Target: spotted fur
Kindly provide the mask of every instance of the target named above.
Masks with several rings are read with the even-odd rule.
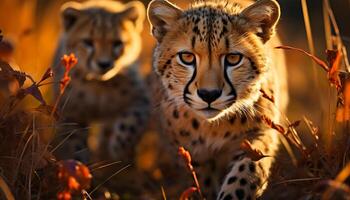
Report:
[[[64,29],[56,57],[55,78],[57,82],[62,78],[63,68],[59,63],[60,57],[64,54],[74,53],[78,59],[78,64],[72,71],[71,75],[72,79],[61,100],[61,108],[65,121],[78,123],[78,127],[89,127],[89,129],[79,129],[73,127],[74,134],[65,142],[60,154],[69,158],[73,157],[84,161],[88,161],[88,154],[81,150],[87,147],[87,131],[96,124],[100,131],[97,152],[97,161],[114,159],[128,162],[132,161],[130,154],[133,152],[135,144],[147,125],[147,121],[149,113],[149,98],[143,78],[138,70],[140,66],[138,60],[141,47],[141,39],[140,35],[145,15],[145,9],[142,3],[136,1],[125,4],[108,0],[100,1],[88,1],[84,3],[69,2],[62,7],[62,16]],[[59,84],[56,84],[56,95],[59,89]]]
[[[280,43],[278,38],[274,37],[275,27],[280,16],[280,9],[278,3],[274,0],[260,0],[253,4],[249,1],[199,1],[191,5],[189,9],[184,10],[167,1],[161,0],[153,0],[148,7],[148,16],[157,45],[154,52],[154,84],[158,86],[155,91],[161,94],[160,105],[160,113],[163,132],[172,139],[174,146],[184,146],[193,154],[194,162],[204,191],[208,199],[218,199],[222,200],[235,199],[254,199],[261,195],[267,185],[271,167],[279,144],[278,133],[261,123],[261,115],[265,115],[277,122],[281,122],[280,111],[285,111],[288,99],[287,93],[284,55],[272,48]],[[239,147],[243,139],[249,140],[253,147],[270,156],[254,163]],[[264,98],[261,90],[274,96],[275,101]],[[238,62],[230,62],[228,55],[233,60]]]

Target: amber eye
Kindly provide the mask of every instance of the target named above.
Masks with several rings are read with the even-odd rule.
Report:
[[[225,57],[225,66],[232,67],[237,66],[241,61],[243,57],[243,55],[239,53],[229,53],[231,54],[227,54]]]
[[[196,59],[194,54],[189,52],[181,52],[179,53],[178,54],[178,59],[180,62],[180,64],[187,66],[194,66],[196,63]]]
[[[113,43],[113,47],[116,48],[117,48],[123,45],[123,42],[119,40],[115,40]]]
[[[93,41],[92,39],[83,39],[83,42],[85,46],[89,47],[93,47],[94,46]]]

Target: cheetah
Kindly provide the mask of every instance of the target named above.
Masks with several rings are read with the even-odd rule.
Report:
[[[149,105],[149,95],[145,87],[144,79],[140,71],[139,55],[141,50],[141,34],[146,13],[144,5],[140,2],[134,1],[125,4],[109,0],[89,1],[83,3],[69,2],[62,6],[63,35],[55,57],[55,82],[59,82],[63,75],[63,68],[59,63],[62,54],[74,53],[78,60],[77,66],[72,69],[71,81],[62,97],[60,106],[65,122],[79,124],[67,133],[72,133],[68,140],[58,150],[61,159],[73,158],[85,162],[92,160],[91,152],[87,150],[88,126],[97,125],[99,131],[96,151],[93,156],[100,160],[117,160],[131,162],[134,145],[146,128],[150,110]],[[59,84],[55,84],[55,91],[57,96],[59,92]]]
[[[287,79],[284,54],[273,48],[281,43],[275,33],[276,26],[280,17],[280,7],[276,0],[259,0],[254,3],[250,1],[241,0],[231,1],[198,1],[192,4],[189,9],[184,10],[165,0],[154,0],[149,4],[147,13],[151,28],[151,32],[157,43],[153,56],[153,78],[154,92],[160,96],[159,103],[159,112],[161,127],[164,135],[169,137],[173,147],[183,146],[191,152],[195,169],[199,175],[199,179],[207,199],[228,200],[233,199],[246,200],[255,199],[262,195],[267,186],[271,167],[279,147],[279,137],[277,132],[264,124],[261,119],[262,114],[277,122],[282,123],[281,113],[285,111],[288,103]],[[240,144],[247,139],[253,147],[269,157],[254,162],[245,152],[240,149]],[[263,97],[267,95],[274,96],[273,100]]]

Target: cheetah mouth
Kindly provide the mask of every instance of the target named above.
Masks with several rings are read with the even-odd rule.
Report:
[[[119,73],[120,69],[111,68],[111,69],[104,71],[100,71],[88,72],[85,77],[86,80],[90,80],[103,81],[107,81],[111,79],[117,75]]]
[[[209,106],[208,107],[201,109],[198,110],[207,118],[210,118],[215,117],[218,113],[222,112],[220,110],[213,108]]]
[[[219,112],[220,110],[213,108],[209,106],[208,107],[201,109],[200,110],[200,111],[209,112]]]

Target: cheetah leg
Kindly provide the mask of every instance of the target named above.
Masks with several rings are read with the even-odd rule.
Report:
[[[98,154],[98,160],[114,160],[130,162],[130,158],[133,158],[133,151],[135,150],[135,146],[139,139],[141,135],[145,130],[147,123],[149,112],[148,107],[141,105],[132,107],[118,117],[104,124],[103,125],[102,131],[99,135]]]
[[[123,173],[118,175],[118,181],[112,181],[104,185],[116,192],[122,192],[118,195],[123,195],[123,192],[128,191],[136,191],[131,193],[137,196],[142,194],[142,184],[144,184],[143,180],[145,179],[143,174],[136,169],[135,164],[135,147],[141,137],[142,134],[145,130],[148,118],[149,110],[143,106],[135,106],[129,108],[118,117],[103,124],[102,125],[101,132],[97,135],[98,139],[97,150],[94,154],[94,163],[106,162],[111,163],[115,161],[122,161],[121,165],[113,165],[104,169],[98,170],[94,172],[95,179],[102,182],[108,178],[112,174],[119,170],[123,166],[130,165]]]
[[[266,130],[261,132],[255,137],[251,141],[253,148],[257,149],[269,156],[255,162],[249,158],[245,156],[244,152],[240,151],[236,152],[234,159],[232,162],[232,166],[229,172],[226,176],[220,190],[219,196],[216,198],[219,200],[229,200],[233,199],[244,200],[242,199],[248,200],[255,199],[260,196],[267,186],[268,182],[268,178],[270,174],[270,169],[274,160],[274,157],[277,150],[279,142],[277,133],[273,130]]]

